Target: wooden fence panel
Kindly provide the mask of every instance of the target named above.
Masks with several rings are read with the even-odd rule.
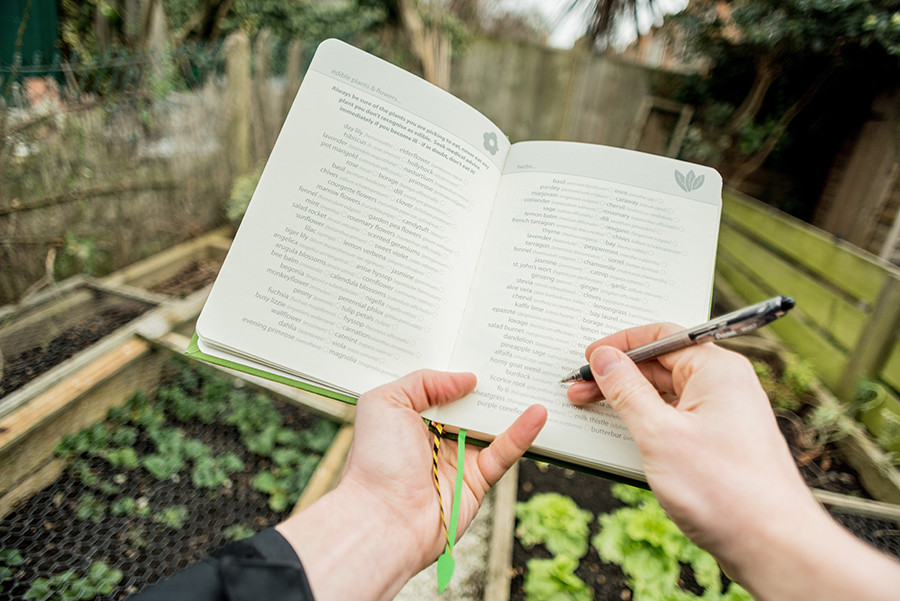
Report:
[[[823,283],[838,288],[853,298],[859,299],[870,305],[874,304],[882,288],[885,276],[883,268],[877,263],[857,252],[849,244],[844,244],[824,232],[795,219],[790,219],[773,208],[735,193],[729,193],[722,217],[735,226],[747,231],[765,245],[797,263],[821,279]]]
[[[894,344],[891,351],[879,376],[883,380],[892,386],[896,390],[900,390],[900,338]]]
[[[834,388],[838,382],[838,378],[847,359],[846,353],[832,345],[830,340],[817,328],[811,327],[806,321],[798,319],[785,319],[774,322],[769,328],[791,347],[793,351],[814,365],[823,382],[830,388]],[[777,284],[761,282],[746,272],[743,268],[744,262],[737,259],[730,253],[727,247],[720,244],[716,268],[717,279],[725,281],[735,292],[749,303],[760,301],[779,294],[787,294],[787,290],[776,291]],[[728,236],[727,227],[723,227],[720,241]],[[792,313],[792,317],[798,315],[801,311],[800,307]]]
[[[876,380],[890,388],[889,395],[896,395],[900,388],[900,342],[897,331],[900,320],[900,271],[895,267],[837,241],[815,228],[751,199],[727,191],[725,197],[716,274],[749,302],[780,294],[793,296],[799,304],[791,318],[771,324],[774,331],[802,357],[810,361],[824,382],[842,398],[852,401],[860,378]]]
[[[770,296],[780,294],[795,298],[803,312],[812,322],[825,331],[844,349],[854,348],[867,321],[867,315],[854,302],[827,286],[792,261],[759,244],[735,226],[729,219],[724,217],[720,238],[720,248],[741,266],[741,270],[753,276],[758,280],[771,283]],[[782,285],[781,291],[773,288]]]

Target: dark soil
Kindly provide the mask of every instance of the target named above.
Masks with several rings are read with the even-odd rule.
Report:
[[[612,512],[625,505],[610,494],[612,482],[595,476],[523,459],[519,464],[519,489],[517,498],[519,502],[527,501],[535,493],[558,492],[572,498],[580,508],[590,510],[595,516]],[[628,601],[632,593],[626,584],[624,575],[617,565],[603,562],[591,546],[586,556],[582,558],[576,573],[593,591],[593,599]],[[523,587],[526,564],[529,559],[548,559],[553,557],[541,544],[526,550],[516,537],[513,553],[513,565],[514,575],[511,582],[510,601],[523,601],[525,597]],[[590,538],[598,532],[597,521],[592,520]]]
[[[125,301],[107,308],[100,310],[84,321],[68,328],[45,344],[31,348],[15,356],[6,358],[0,383],[0,399],[86,348],[147,311],[149,306],[133,301]]]
[[[152,286],[149,290],[159,293],[182,297],[201,289],[214,281],[221,266],[221,261],[210,259],[195,259],[174,275]]]
[[[70,569],[84,575],[93,562],[100,561],[124,573],[123,579],[107,599],[120,599],[187,566],[231,540],[223,532],[230,526],[240,525],[257,532],[286,518],[291,511],[275,512],[268,507],[268,496],[254,489],[251,482],[256,473],[272,467],[272,460],[249,452],[242,443],[236,427],[219,424],[208,425],[196,420],[186,423],[173,421],[165,425],[179,428],[185,438],[196,438],[211,446],[214,455],[230,452],[237,454],[244,463],[244,470],[230,475],[230,481],[214,490],[199,488],[192,485],[189,468],[168,479],[159,481],[144,469],[115,469],[105,460],[97,457],[88,459],[91,470],[104,483],[119,483],[120,491],[108,494],[88,487],[69,470],[55,482],[26,501],[0,522],[0,549],[18,549],[26,559],[25,564],[15,570],[13,578],[2,583],[0,600],[21,599],[36,578],[46,578]],[[146,500],[153,513],[146,517],[129,516],[115,517],[109,512],[96,522],[75,517],[79,501],[85,493],[92,494],[109,506],[123,497]],[[283,417],[284,427],[299,431],[309,428],[322,418],[304,412],[297,406],[271,400]],[[188,518],[180,529],[165,526],[153,520],[164,508],[183,506],[188,507]],[[154,452],[154,446],[142,430],[134,447],[140,457]]]

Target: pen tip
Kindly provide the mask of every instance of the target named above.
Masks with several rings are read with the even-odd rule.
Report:
[[[564,378],[559,381],[564,384],[572,383],[581,379],[579,371],[575,370],[564,377]]]

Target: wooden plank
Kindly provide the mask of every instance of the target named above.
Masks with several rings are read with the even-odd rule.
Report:
[[[183,299],[170,300],[125,325],[88,348],[83,350],[63,363],[54,367],[19,389],[4,397],[0,403],[0,417],[8,414],[54,385],[69,374],[85,366],[138,333],[148,338],[159,336],[171,330],[172,326],[198,314],[209,292],[208,288],[197,292]]]
[[[151,393],[156,388],[166,354],[152,353],[149,343],[132,338],[76,372],[72,373],[13,413],[0,419],[0,478],[0,493],[5,493],[25,477],[53,457],[56,447],[65,435],[82,429],[104,419],[109,408],[119,405],[140,389]]]
[[[828,386],[834,386],[846,360],[846,354],[835,346],[819,331],[803,322],[799,305],[788,318],[777,321],[766,327],[774,332],[795,352],[807,360],[816,368],[816,372]],[[758,282],[741,271],[740,266],[727,252],[720,252],[717,259],[717,278],[722,278],[736,293],[749,302],[755,302],[773,296],[774,292],[761,286]]]
[[[896,338],[895,342],[879,375],[880,379],[892,387],[896,391],[900,394],[900,338]]]
[[[874,406],[865,408],[860,412],[858,419],[872,435],[881,447],[889,452],[900,453],[900,400],[888,393]]]
[[[227,228],[220,228],[190,241],[172,247],[117,271],[99,280],[110,285],[117,284],[127,284],[147,288],[174,275],[193,258],[223,258],[230,243],[228,235],[231,231]]]
[[[837,512],[863,516],[900,523],[900,505],[845,495],[820,489],[812,489],[813,497],[822,504]]]
[[[778,255],[759,245],[735,228],[725,225],[722,229],[719,240],[720,252],[725,252],[748,273],[777,294],[792,296],[803,310],[804,314],[823,330],[827,332],[846,348],[855,347],[866,324],[869,316],[858,307],[826,286]]]
[[[796,262],[853,297],[871,304],[877,299],[887,272],[896,273],[900,272],[874,256],[834,239],[826,233],[763,204],[728,190],[724,195],[723,221],[746,232],[772,249]]]
[[[839,397],[850,399],[854,397],[858,383],[861,378],[874,378],[880,372],[897,337],[898,326],[900,326],[900,279],[888,278],[876,304],[872,314],[861,335],[860,341],[852,351],[841,377],[840,383],[836,391]]]
[[[352,424],[345,424],[338,432],[325,455],[321,459],[313,475],[310,479],[292,511],[292,515],[297,513],[308,507],[315,501],[334,488],[340,478],[353,438],[354,428]]]
[[[4,518],[21,502],[30,498],[36,493],[55,481],[63,473],[67,463],[61,459],[54,459],[45,464],[23,480],[13,489],[0,496],[0,519]]]
[[[88,279],[83,275],[77,275],[60,282],[54,283],[47,288],[39,292],[24,298],[19,303],[11,303],[0,307],[0,323],[1,323],[13,316],[19,315],[33,308],[56,300],[82,285]]]
[[[509,601],[515,524],[515,505],[517,500],[518,480],[518,462],[502,478],[494,488],[495,503],[487,573],[487,581],[485,585],[484,601]]]
[[[284,400],[300,405],[318,415],[348,423],[354,421],[356,408],[352,405],[303,390],[256,376],[219,366],[204,363],[204,364],[243,380]],[[170,332],[151,341],[183,355],[189,343],[189,339],[181,334]]]

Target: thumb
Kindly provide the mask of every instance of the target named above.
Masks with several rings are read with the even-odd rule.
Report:
[[[608,403],[615,409],[632,433],[643,431],[660,418],[660,412],[668,407],[657,391],[640,370],[623,352],[613,347],[601,346],[591,353],[589,361],[596,382]]]

